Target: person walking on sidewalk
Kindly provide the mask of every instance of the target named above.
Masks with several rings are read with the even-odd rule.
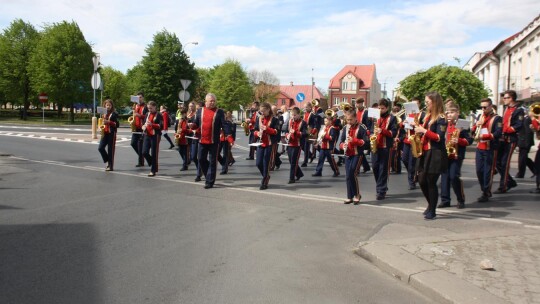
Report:
[[[497,170],[501,176],[499,188],[493,193],[498,194],[505,193],[512,188],[517,186],[516,182],[509,173],[511,158],[517,143],[517,133],[520,132],[523,127],[523,121],[525,113],[523,108],[519,107],[519,103],[516,99],[518,94],[513,90],[507,90],[504,94],[503,101],[507,107],[504,112],[503,117],[503,126],[502,128],[503,136],[500,142],[499,153],[497,161],[498,166]]]
[[[163,105],[160,107],[160,111],[163,119],[163,128],[162,133],[164,138],[165,137],[166,138],[170,145],[169,149],[173,149],[175,147],[171,139],[168,134],[168,131],[169,125],[171,121],[169,117],[169,114],[167,106]]]
[[[422,134],[422,154],[417,162],[418,180],[422,191],[427,201],[428,206],[424,213],[425,220],[433,220],[436,216],[436,208],[439,195],[437,183],[441,173],[446,172],[448,167],[448,157],[446,151],[446,133],[447,123],[444,115],[443,100],[439,93],[435,92],[429,92],[425,97],[426,110],[427,114],[424,124],[415,127],[415,134]]]
[[[472,130],[475,134],[475,139],[479,140],[477,146],[475,160],[476,172],[481,189],[482,195],[476,200],[481,203],[487,202],[492,195],[491,190],[493,177],[493,173],[495,169],[497,156],[497,152],[499,140],[502,134],[502,118],[494,112],[491,98],[485,98],[481,100],[481,108],[483,112]]]
[[[441,203],[437,206],[440,208],[451,207],[451,194],[450,188],[452,188],[457,198],[458,203],[457,208],[462,210],[465,206],[465,196],[463,186],[463,182],[461,179],[461,168],[465,157],[466,147],[472,144],[473,140],[468,129],[456,129],[456,124],[459,117],[459,105],[452,100],[446,102],[446,113],[447,123],[446,144],[448,155],[448,171],[441,174]]]
[[[143,126],[143,154],[147,162],[151,168],[151,172],[147,175],[151,177],[155,176],[158,171],[159,145],[161,138],[161,131],[163,127],[163,119],[161,113],[157,111],[157,105],[155,101],[149,101],[148,106],[148,115],[145,122]]]

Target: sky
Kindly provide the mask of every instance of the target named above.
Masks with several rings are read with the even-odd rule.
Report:
[[[369,1],[265,0],[193,1],[155,0],[151,1],[103,0],[0,0],[0,30],[6,29],[12,21],[18,18],[30,23],[40,30],[46,25],[66,20],[76,22],[95,52],[100,54],[101,62],[125,73],[142,59],[155,34],[164,29],[177,35],[185,51],[197,67],[212,67],[230,59],[238,60],[247,71],[270,71],[284,84],[291,83],[309,85],[313,76],[316,85],[326,92],[331,78],[346,65],[362,65],[375,64],[377,76],[382,88],[386,88],[390,97],[398,82],[410,74],[443,63],[462,67],[474,53],[491,50],[501,41],[525,28],[533,19],[540,15],[540,2],[536,0],[444,0],[422,1]]]

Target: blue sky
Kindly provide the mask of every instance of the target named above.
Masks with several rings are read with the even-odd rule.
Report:
[[[391,91],[401,79],[414,72],[442,63],[457,65],[454,57],[460,58],[462,65],[476,52],[493,49],[500,41],[521,30],[540,14],[540,3],[536,0],[477,0],[399,1],[375,1],[239,0],[221,1],[217,0],[195,1],[156,0],[143,2],[123,0],[55,0],[0,0],[0,28],[5,29],[17,17],[39,28],[46,23],[73,20],[78,23],[86,38],[101,55],[102,63],[125,72],[141,59],[155,32],[165,29],[176,34],[197,66],[208,67],[221,63],[229,57],[240,61],[246,70],[269,70],[283,83],[310,84],[312,72],[317,86],[326,90],[330,80],[345,64],[376,64],[379,83],[386,83],[387,90]],[[197,41],[198,45],[188,44]]]

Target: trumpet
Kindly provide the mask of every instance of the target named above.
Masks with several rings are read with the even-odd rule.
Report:
[[[476,131],[474,139],[474,141],[479,141],[480,138],[482,125],[484,124],[484,117],[483,113],[481,117],[478,121],[476,125]]]
[[[402,121],[401,116],[406,113],[405,109],[403,109],[401,110],[394,115],[396,117],[398,125],[399,123],[400,125]]]

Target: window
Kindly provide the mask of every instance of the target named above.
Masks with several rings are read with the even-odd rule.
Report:
[[[344,91],[348,90],[348,82],[343,81],[342,84],[342,91]]]
[[[335,105],[339,104],[339,97],[335,97],[334,100],[334,104],[337,104]]]
[[[351,82],[351,90],[356,91],[357,83],[355,82]]]
[[[347,103],[348,102],[348,98],[347,97],[343,97],[342,100],[343,103]]]

